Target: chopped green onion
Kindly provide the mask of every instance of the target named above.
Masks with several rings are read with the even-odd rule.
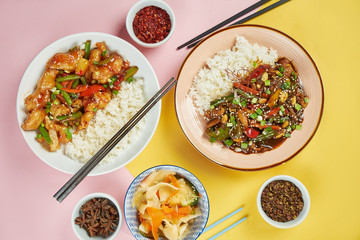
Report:
[[[246,100],[244,100],[241,102],[241,106],[245,107],[247,104]]]
[[[217,138],[215,137],[210,137],[210,142],[212,143],[216,142]]]
[[[231,146],[234,142],[232,139],[228,139],[223,142],[228,146]]]
[[[297,125],[293,125],[291,126],[294,131],[296,127],[296,126]]]
[[[303,107],[299,104],[297,102],[295,105],[295,109],[298,111]]]
[[[291,75],[291,77],[292,75],[294,79],[298,79],[297,78],[296,72],[292,72]]]
[[[285,109],[283,105],[282,106],[281,104],[280,109],[283,113],[285,113]]]
[[[271,93],[271,92],[268,88],[266,91],[266,94],[270,95]]]
[[[265,126],[266,123],[265,120],[262,120],[260,123],[261,126]]]
[[[280,71],[277,75],[280,77],[284,76],[283,75]]]
[[[55,100],[56,98],[56,96],[53,92],[51,95],[51,100]]]
[[[257,80],[258,79],[255,78],[251,79],[251,83],[255,83]]]
[[[265,135],[273,131],[272,127],[270,126],[266,128],[265,128],[263,132],[264,135],[265,133]]]
[[[250,101],[255,104],[256,102],[257,104],[258,99],[256,98],[254,98]]]
[[[233,123],[229,122],[225,125],[228,127],[232,127],[233,125]]]
[[[256,61],[253,62],[253,67],[257,66],[256,65]]]
[[[212,110],[216,107],[213,105],[211,105],[210,108]]]
[[[287,132],[288,133],[286,133],[283,135],[287,138],[290,138],[291,136],[291,134]]]
[[[238,105],[240,104],[240,99],[239,98],[237,99],[234,98],[232,101],[233,104]]]
[[[113,90],[112,92],[115,96],[116,95],[119,93],[117,90]]]
[[[53,93],[55,95],[57,95],[61,92],[59,90],[55,90]]]
[[[49,119],[52,120],[53,120],[53,117],[50,113],[49,115]]]
[[[292,130],[291,127],[292,126],[288,126],[286,129],[286,131],[290,132]]]
[[[69,127],[65,129],[65,133],[66,133],[68,139],[71,140],[72,138],[72,133],[70,131],[71,127]]]
[[[102,86],[105,88],[109,87],[105,84]]]
[[[53,102],[54,106],[55,105],[61,104],[60,103],[56,98]]]
[[[93,108],[93,110],[95,113],[98,109],[97,108]]]
[[[69,93],[70,97],[74,99],[77,99],[79,96],[77,94],[73,93]]]
[[[304,99],[305,104],[306,103],[310,102],[309,101],[309,100],[306,96]]]
[[[280,66],[278,70],[281,72],[279,73],[283,73],[285,69],[284,68],[283,66]]]
[[[302,126],[300,125],[296,125],[295,128],[297,130],[301,130],[302,128]]]
[[[258,114],[257,113],[253,113],[249,115],[252,119],[256,119],[258,116]]]
[[[271,85],[271,81],[269,80],[267,80],[264,82],[265,86],[270,86]]]
[[[285,90],[290,88],[291,87],[291,83],[288,81],[287,81],[283,83],[281,87],[282,90]]]
[[[233,126],[236,125],[235,117],[234,116],[230,116],[230,124],[231,122]]]
[[[53,92],[57,90],[57,89],[58,88],[54,87],[49,91]]]
[[[108,51],[106,50],[105,49],[102,53],[102,55],[103,57],[107,55]]]
[[[256,109],[256,114],[257,112],[260,116],[263,112],[261,108],[257,108],[259,109]]]
[[[43,122],[39,125],[42,127],[44,127],[44,123]]]
[[[133,77],[129,77],[127,80],[128,83],[134,82],[132,81],[134,80]]]
[[[98,65],[100,63],[98,61],[94,61],[93,63],[94,65]]]
[[[242,150],[243,149],[247,149],[248,147],[248,143],[246,143],[242,142],[241,145]]]

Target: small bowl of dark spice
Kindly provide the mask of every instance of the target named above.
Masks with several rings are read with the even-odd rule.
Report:
[[[292,177],[284,175],[280,175],[268,179],[261,187],[257,196],[257,204],[260,214],[264,219],[267,222],[273,226],[280,228],[289,228],[294,227],[301,223],[306,217],[310,208],[310,197],[308,192],[304,185],[298,180]]]
[[[72,226],[75,233],[78,238],[83,240],[88,239],[112,239],[116,236],[120,229],[122,221],[122,217],[121,210],[118,203],[114,198],[107,194],[101,193],[94,193],[88,195],[79,201],[74,208],[72,215]]]
[[[126,27],[129,34],[134,41],[138,44],[144,47],[151,48],[157,47],[163,44],[168,41],[174,31],[175,25],[175,18],[174,14],[172,10],[168,4],[161,0],[140,0],[130,8],[127,15],[126,22]]]

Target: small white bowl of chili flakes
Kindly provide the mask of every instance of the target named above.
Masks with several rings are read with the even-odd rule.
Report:
[[[128,32],[130,36],[135,42],[141,46],[149,48],[154,48],[159,46],[163,44],[169,40],[174,31],[175,25],[175,17],[174,13],[168,4],[161,0],[140,0],[130,8],[127,15],[126,22],[126,27]]]
[[[261,186],[257,196],[257,205],[259,212],[263,219],[271,225],[278,228],[291,228],[296,226],[302,222],[306,217],[310,208],[310,196],[305,186],[298,180],[293,177],[285,175],[278,175],[269,179]]]

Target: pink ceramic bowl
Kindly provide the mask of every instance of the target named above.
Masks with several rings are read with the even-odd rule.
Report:
[[[315,63],[303,47],[293,39],[287,35],[277,30],[267,27],[256,25],[241,25],[222,29],[210,35],[201,42],[188,54],[181,67],[178,74],[178,81],[175,93],[175,103],[177,118],[184,133],[190,142],[199,152],[212,161],[220,165],[234,169],[241,170],[255,170],[262,169],[278,165],[292,158],[306,146],[314,135],[320,122],[323,110],[324,97],[321,77]],[[285,56],[293,62],[299,73],[299,77],[303,84],[306,93],[309,97],[310,101],[304,112],[304,120],[302,124],[302,130],[293,132],[290,138],[277,148],[273,150],[263,153],[246,155],[234,152],[225,148],[221,143],[210,143],[207,135],[205,134],[206,124],[202,116],[195,109],[192,98],[187,95],[195,75],[205,64],[207,59],[212,57],[217,53],[222,50],[230,49],[234,44],[237,35],[243,36],[251,43],[257,43],[260,45],[277,50],[279,56]]]

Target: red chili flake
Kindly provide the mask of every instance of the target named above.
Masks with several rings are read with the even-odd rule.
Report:
[[[155,6],[148,6],[138,11],[135,16],[133,23],[133,29],[135,34],[137,38],[143,42],[148,43],[156,43],[161,41],[166,38],[170,31],[171,27],[171,23],[170,18],[168,14],[165,10]]]

